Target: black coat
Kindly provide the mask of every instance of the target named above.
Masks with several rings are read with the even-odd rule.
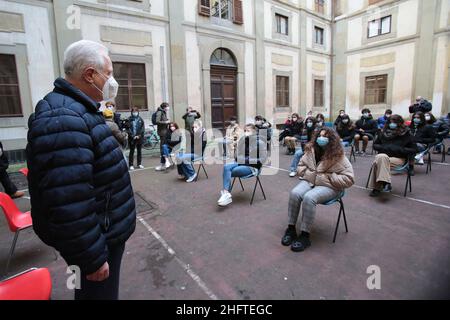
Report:
[[[260,170],[262,166],[267,160],[267,147],[265,142],[257,135],[253,135],[251,136],[244,136],[239,139],[237,146],[236,162],[240,165],[250,166]]]
[[[416,143],[429,144],[434,143],[436,138],[435,130],[432,125],[426,125],[415,127],[414,123],[412,121],[410,129]]]
[[[367,133],[373,135],[377,132],[378,128],[377,122],[371,117],[368,118],[362,117],[357,121],[356,122],[356,133],[358,133],[360,129],[364,129],[364,133],[362,134]]]
[[[304,123],[302,122],[297,121],[293,123],[292,122],[286,126],[286,130],[288,131],[287,136],[290,136],[301,135],[303,129]]]
[[[339,123],[336,128],[336,130],[341,139],[348,142],[352,141],[355,135],[355,129],[353,125],[352,126],[344,125],[341,123]]]
[[[58,78],[54,83],[55,89],[38,102],[34,113],[29,119],[27,154],[29,192],[31,197],[31,213],[35,232],[46,244],[56,248],[69,265],[76,265],[87,274],[95,272],[108,260],[108,248],[123,244],[135,230],[136,217],[134,196],[127,165],[119,144],[113,136],[102,115],[98,109],[99,105],[78,89],[62,78]]]
[[[1,152],[0,161],[0,171],[6,171],[8,169],[9,163],[8,159],[3,149],[3,146],[1,142],[0,143],[0,154]]]
[[[429,112],[432,110],[432,105],[429,101],[425,100],[419,104],[418,103],[414,104],[409,107],[409,112],[412,114],[420,111],[424,113]]]
[[[418,149],[413,137],[410,132],[409,128],[405,128],[405,130],[391,135],[388,133],[392,133],[392,129],[386,128],[377,137],[374,142],[373,148],[380,153],[386,154],[390,157],[393,157],[407,159],[418,152]]]

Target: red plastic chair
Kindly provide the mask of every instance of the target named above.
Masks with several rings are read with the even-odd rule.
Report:
[[[21,231],[28,228],[32,227],[32,220],[31,215],[29,211],[25,213],[21,212],[16,205],[9,195],[4,193],[0,192],[0,207],[2,208],[8,223],[11,232],[15,233],[14,239],[7,259],[7,262],[4,274],[7,274],[11,258],[14,252],[18,236]]]
[[[47,268],[33,268],[28,270],[0,282],[0,300],[49,300],[51,296],[52,284],[50,274]]]
[[[18,171],[20,172],[26,177],[27,177],[29,170],[28,168],[23,168]]]

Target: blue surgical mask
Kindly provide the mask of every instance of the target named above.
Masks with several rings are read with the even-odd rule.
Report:
[[[413,122],[417,125],[421,123],[421,119],[417,118],[415,118],[414,117]]]
[[[398,126],[397,123],[395,123],[391,122],[390,124],[389,122],[389,128],[393,130],[397,129]]]
[[[329,142],[329,138],[321,136],[319,137],[318,137],[316,141],[319,146],[321,147],[325,147]]]

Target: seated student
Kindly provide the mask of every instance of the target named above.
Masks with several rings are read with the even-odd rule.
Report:
[[[301,158],[303,155],[303,151],[305,144],[311,141],[312,137],[317,130],[316,123],[316,117],[308,116],[305,121],[300,138],[301,145],[297,147],[293,158],[291,162],[290,169],[289,177],[295,177],[297,173],[297,168]]]
[[[233,157],[236,149],[237,143],[241,135],[241,131],[242,131],[237,122],[237,117],[233,116],[231,116],[229,122],[230,123],[226,130],[225,136],[223,139],[219,139],[219,142],[222,146],[223,153],[223,157],[225,160],[228,156]]]
[[[296,146],[296,142],[297,140],[301,140],[301,136],[303,128],[303,119],[296,113],[295,112],[292,116],[292,121],[290,125],[288,126],[287,131],[286,137],[284,139],[286,145],[288,149],[288,154],[293,155],[295,152]]]
[[[410,130],[405,124],[403,118],[399,115],[392,115],[387,121],[383,129],[374,142],[374,150],[377,150],[378,152],[372,165],[373,169],[370,177],[369,178],[369,186],[372,190],[370,196],[374,197],[378,196],[381,192],[389,192],[392,190],[391,183],[391,168],[403,165],[407,160],[418,151],[417,147],[411,134]]]
[[[433,143],[439,143],[441,142],[448,136],[449,132],[449,127],[445,121],[441,119],[436,119],[432,113],[431,112],[427,112],[424,114],[426,123],[434,128],[436,136],[435,142]],[[441,146],[435,146],[434,149],[433,153],[438,154],[442,152]]]
[[[410,129],[414,138],[413,139],[417,145],[418,149],[418,153],[415,158],[417,164],[423,165],[424,163],[423,159],[424,153],[428,145],[434,143],[436,138],[434,127],[426,123],[425,116],[421,111],[417,111],[413,116],[411,124]],[[414,160],[411,160],[410,165],[411,174],[414,174]]]
[[[176,147],[179,146],[182,140],[182,134],[177,123],[171,122],[169,125],[169,129],[167,132],[167,136],[163,140],[164,142],[162,146],[162,155],[161,164],[154,169],[157,171],[163,171],[171,167],[170,154],[175,151]],[[178,166],[180,177],[182,173]]]
[[[316,127],[317,129],[321,128],[325,126],[325,118],[323,114],[322,113],[318,113],[316,116]]]
[[[345,110],[339,110],[339,114],[334,122],[333,126],[335,127],[339,126],[338,125],[342,119],[342,118],[345,114]]]
[[[288,227],[281,241],[282,245],[287,246],[291,245],[291,250],[297,252],[302,251],[311,245],[310,238],[311,229],[314,221],[316,210],[316,205],[325,203],[335,198],[345,189],[351,187],[354,183],[354,175],[352,165],[346,157],[339,137],[333,129],[324,126],[320,131],[316,132],[312,139],[305,147],[305,153],[300,162],[298,169],[298,174],[301,180],[299,184],[291,191],[288,206],[288,217],[289,215]],[[302,206],[302,212],[300,224],[300,229],[301,233],[297,237],[296,226],[300,210]]]
[[[186,146],[188,153],[180,152],[177,156],[177,162],[178,172],[183,175],[188,183],[193,182],[197,178],[197,174],[192,164],[192,162],[196,159],[202,158],[204,156],[204,152],[207,143],[206,130],[203,128],[201,120],[197,119],[193,122],[191,133],[186,137]]]
[[[3,149],[3,145],[0,141],[0,182],[4,188],[4,192],[9,195],[12,199],[19,198],[23,196],[24,196],[24,192],[18,190],[14,183],[10,180],[7,170],[9,166],[9,162],[7,157]]]
[[[377,119],[378,127],[379,129],[383,129],[385,124],[389,119],[389,118],[392,114],[392,110],[388,109],[385,112],[385,114]]]
[[[354,136],[355,142],[355,150],[356,154],[360,154],[365,155],[367,146],[369,141],[373,138],[378,129],[377,122],[373,118],[371,114],[369,109],[366,108],[362,110],[362,117],[356,122],[355,137]],[[362,151],[359,151],[359,140],[363,140]]]
[[[353,123],[350,119],[348,115],[342,115],[341,120],[338,124],[336,128],[336,130],[342,141],[344,146],[347,146],[353,141],[355,133],[355,127]]]
[[[232,201],[232,196],[230,192],[232,177],[244,177],[251,174],[255,174],[261,169],[262,165],[267,159],[267,153],[266,144],[257,134],[256,126],[252,124],[246,124],[244,131],[244,137],[240,138],[237,147],[236,161],[225,165],[223,171],[223,190],[221,191],[221,195],[218,201],[218,205],[223,207],[229,205]]]
[[[258,135],[267,142],[267,146],[269,150],[270,145],[272,134],[272,127],[271,123],[267,121],[263,116],[257,115],[255,118],[255,125],[257,132]]]

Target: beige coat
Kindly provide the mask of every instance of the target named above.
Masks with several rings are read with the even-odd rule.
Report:
[[[305,180],[314,186],[325,186],[339,191],[351,187],[354,183],[354,174],[352,166],[348,159],[344,155],[341,159],[337,159],[334,163],[328,163],[321,161],[317,167],[314,151],[313,149],[310,151],[306,151],[301,160],[298,166],[298,174],[301,180]]]

